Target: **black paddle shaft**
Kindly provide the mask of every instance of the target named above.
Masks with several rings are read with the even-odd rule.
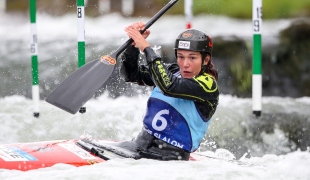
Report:
[[[107,56],[104,56],[99,59],[90,62],[81,67],[75,71],[62,82],[46,99],[47,102],[72,114],[74,114],[100,89],[109,78],[112,74],[114,70],[117,58],[134,40],[130,39],[120,47],[114,52]],[[172,0],[167,4],[145,24],[145,28],[140,32],[143,33],[154,23],[169,9],[179,0]]]
[[[167,4],[158,12],[145,24],[145,28],[141,31],[141,35],[142,34],[150,27],[168,10],[179,0],[172,0]],[[120,47],[113,53],[110,56],[116,59],[119,55],[120,54],[134,41],[130,38]]]

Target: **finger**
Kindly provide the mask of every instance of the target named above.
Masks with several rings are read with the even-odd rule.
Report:
[[[137,25],[142,29],[144,29],[145,25],[143,22],[138,22]]]
[[[145,34],[149,35],[150,34],[150,30],[147,29],[144,33]]]
[[[148,30],[146,30],[143,34],[143,36],[145,39],[150,35],[150,31]]]
[[[143,30],[144,28],[144,23],[142,22],[137,22],[133,24],[135,28],[139,30]]]
[[[132,26],[133,29],[138,30],[140,29],[140,26],[136,23],[135,22]]]

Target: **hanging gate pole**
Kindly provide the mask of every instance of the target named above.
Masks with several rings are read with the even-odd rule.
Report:
[[[262,0],[253,0],[252,19],[253,17],[253,55],[252,76],[252,92],[253,104],[252,108],[253,112],[256,116],[257,117],[261,115],[262,107],[262,44],[261,40],[262,20]]]
[[[186,24],[186,28],[188,29],[191,29],[192,28],[192,24],[191,23],[193,15],[192,8],[193,4],[193,0],[185,0],[184,3],[185,1],[184,6],[185,12],[186,22],[187,20]]]
[[[38,55],[37,57],[38,51],[37,33],[36,24],[36,0],[30,0],[30,13],[31,33],[31,51],[32,71],[32,97],[34,105],[34,109],[33,113],[34,117],[39,117],[39,102],[40,98],[39,93],[39,85],[38,66]]]
[[[84,0],[77,0],[77,8],[78,26],[78,68],[82,67],[85,63],[85,21]],[[81,107],[79,111],[81,113],[85,113],[86,111],[86,107]]]

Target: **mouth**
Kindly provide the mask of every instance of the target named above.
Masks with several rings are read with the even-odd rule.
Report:
[[[186,78],[184,77],[189,77],[193,74],[189,71],[183,71],[183,77]]]

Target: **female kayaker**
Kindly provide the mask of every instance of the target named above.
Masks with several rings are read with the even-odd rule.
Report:
[[[139,84],[145,86],[153,86],[154,88],[148,100],[146,113],[143,120],[144,127],[137,137],[133,140],[120,143],[118,146],[136,152],[142,158],[148,158],[166,160],[188,160],[191,152],[195,151],[199,146],[203,139],[206,133],[212,117],[218,104],[219,98],[219,91],[217,83],[218,74],[211,60],[212,52],[212,39],[205,33],[201,31],[193,29],[186,30],[179,35],[175,41],[174,50],[176,58],[176,63],[169,64],[165,64],[162,59],[151,47],[146,39],[149,35],[151,31],[147,30],[142,34],[140,32],[144,27],[144,22],[137,22],[125,28],[127,35],[134,40],[133,44],[126,49],[122,56],[121,74],[125,81]],[[140,52],[143,52],[146,58],[146,65],[138,63]]]

